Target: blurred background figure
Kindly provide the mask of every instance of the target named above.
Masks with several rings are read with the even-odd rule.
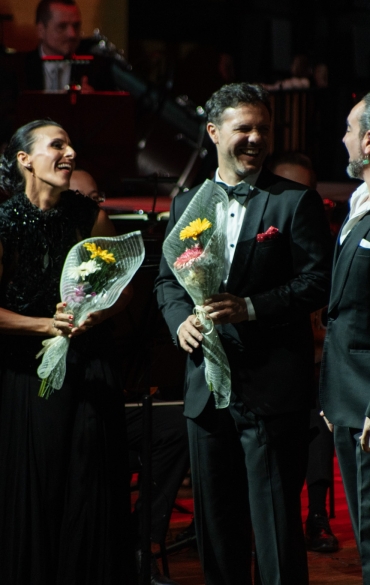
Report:
[[[326,506],[328,491],[333,482],[333,468],[334,446],[333,437],[319,413],[321,409],[318,399],[318,386],[323,343],[325,334],[325,309],[313,313],[311,317],[315,342],[315,357],[316,407],[311,411],[310,432],[311,436],[308,465],[306,479],[308,493],[309,507],[305,531],[307,548],[316,552],[334,552],[338,550],[338,541],[331,529]],[[270,169],[276,174],[314,189],[316,189],[316,176],[310,158],[301,152],[293,152],[291,153],[277,154],[271,157],[269,164]]]
[[[37,48],[32,51],[18,55],[16,61],[17,65],[18,83],[20,90],[45,90],[50,91],[63,90],[67,87],[79,85],[84,93],[89,93],[95,90],[110,90],[115,89],[115,85],[104,59],[94,56],[91,60],[84,63],[74,63],[70,60],[74,54],[90,54],[89,42],[81,39],[81,32],[82,22],[80,9],[74,0],[41,0],[37,6],[35,17],[36,27],[39,44]],[[67,60],[55,60],[51,61],[43,60],[54,56],[62,57]]]
[[[312,84],[312,66],[308,57],[303,54],[299,54],[294,57],[291,67],[291,77],[286,79],[277,81],[273,84],[263,84],[266,89],[271,90],[281,90],[304,89],[308,89]]]
[[[85,196],[99,203],[105,202],[106,197],[104,192],[98,190],[97,184],[95,180],[91,174],[83,170],[79,169],[75,169],[72,174],[70,184],[70,189],[78,192]]]
[[[203,105],[212,93],[219,89],[222,85],[234,82],[236,79],[234,60],[231,54],[223,49],[199,44],[192,47],[178,63],[175,73],[173,90],[175,94],[185,94],[197,105]]]

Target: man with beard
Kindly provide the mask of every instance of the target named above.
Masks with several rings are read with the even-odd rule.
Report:
[[[353,194],[350,201],[350,212],[339,234],[335,252],[331,295],[328,312],[327,334],[325,339],[321,372],[321,403],[329,429],[334,431],[334,440],[357,544],[361,559],[364,585],[370,585],[370,516],[369,512],[370,492],[370,397],[369,389],[370,371],[370,158],[370,92],[350,112],[347,122],[347,129],[343,140],[349,155],[348,175],[364,181]]]
[[[219,292],[206,300],[205,309],[216,326],[229,360],[232,377],[232,394],[229,408],[216,410],[214,398],[205,381],[201,331],[193,310],[193,303],[177,281],[163,256],[156,285],[159,303],[174,340],[188,355],[185,389],[185,415],[188,419],[197,542],[207,585],[250,585],[252,581],[250,567],[251,525],[254,533],[262,585],[308,585],[307,562],[301,517],[300,494],[304,481],[307,461],[309,416],[313,395],[314,360],[310,313],[327,304],[330,266],[330,236],[321,199],[312,189],[274,175],[263,166],[271,141],[271,111],[268,92],[259,86],[242,83],[227,85],[215,92],[205,106],[208,118],[207,131],[217,150],[219,166],[214,179],[230,194],[223,277]],[[172,229],[196,192],[196,188],[179,195],[173,200],[167,234]]]

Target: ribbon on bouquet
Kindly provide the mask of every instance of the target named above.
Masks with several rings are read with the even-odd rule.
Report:
[[[203,305],[196,305],[193,310],[193,312],[198,320],[203,327],[205,329],[201,332],[206,335],[210,335],[212,332],[214,328],[214,324],[208,313],[205,309]]]

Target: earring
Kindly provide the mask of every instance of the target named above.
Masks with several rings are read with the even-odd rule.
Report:
[[[27,170],[31,173],[32,177],[36,176],[34,174],[34,170],[31,163],[27,163],[25,166]]]
[[[364,158],[362,161],[362,165],[364,166],[368,165],[370,161],[369,158]]]

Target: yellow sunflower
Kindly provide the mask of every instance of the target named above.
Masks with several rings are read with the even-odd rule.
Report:
[[[96,246],[96,244],[94,243],[86,243],[82,245],[91,253],[91,259],[98,257],[108,264],[117,262],[116,261],[116,260],[113,253],[112,253],[107,250],[102,250],[100,246]]]
[[[190,238],[196,240],[199,235],[208,229],[212,227],[212,224],[205,217],[202,221],[199,217],[195,220],[190,222],[190,224],[183,229],[180,233],[180,239],[183,240]]]

